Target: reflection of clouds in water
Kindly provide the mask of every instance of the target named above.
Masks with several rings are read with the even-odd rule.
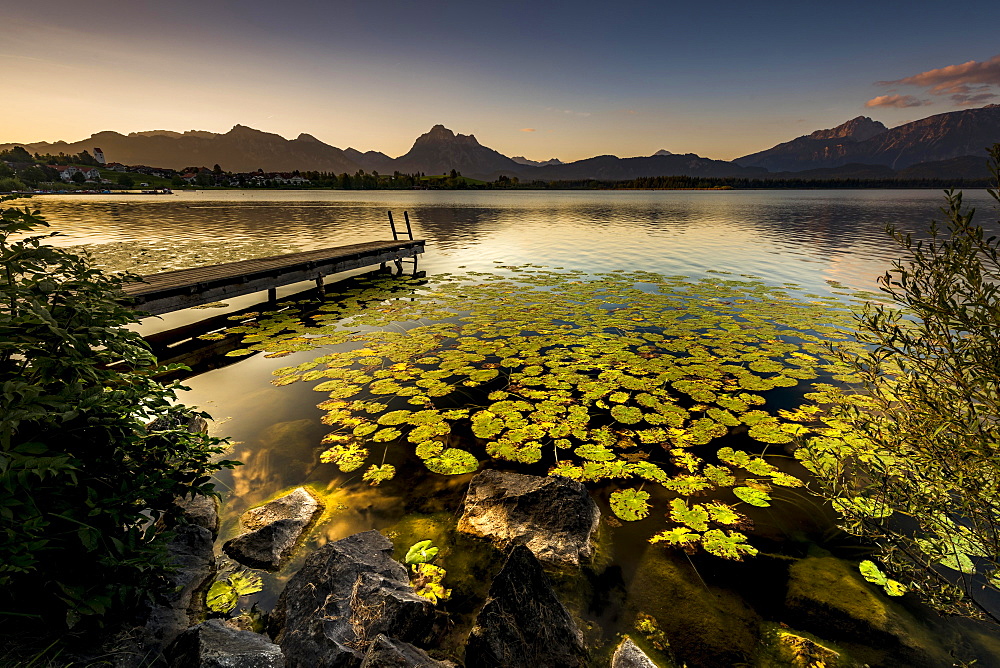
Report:
[[[358,532],[386,526],[404,514],[405,498],[383,489],[362,484],[334,490],[325,496],[324,500],[329,506],[308,541],[317,547],[340,539]]]
[[[315,420],[305,419],[276,423],[263,430],[255,442],[236,447],[234,457],[244,463],[232,471],[232,484],[237,506],[242,509],[256,505],[292,481],[303,481],[312,469],[318,465],[319,448],[314,436]]]

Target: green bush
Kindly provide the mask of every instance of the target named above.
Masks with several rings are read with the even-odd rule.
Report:
[[[8,196],[0,201],[0,455],[0,620],[29,617],[51,623],[56,616],[72,627],[85,618],[99,619],[112,611],[122,611],[165,585],[167,570],[157,519],[176,494],[212,494],[211,473],[235,463],[212,460],[222,449],[220,440],[180,428],[147,430],[146,425],[158,417],[157,424],[180,425],[199,414],[175,402],[178,384],[162,385],[154,378],[155,360],[141,337],[125,327],[137,320],[137,313],[123,304],[122,286],[136,277],[106,274],[91,267],[90,260],[44,243],[52,234],[31,235],[36,228],[47,225],[35,210],[7,208]]]
[[[903,583],[896,590],[910,589],[942,611],[1000,620],[1000,610],[988,603],[1000,593],[1000,352],[1000,242],[972,222],[974,211],[963,208],[961,193],[946,192],[945,230],[932,223],[926,241],[890,230],[904,254],[878,282],[892,303],[870,306],[856,316],[859,341],[866,347],[861,353],[843,349],[840,357],[851,366],[864,392],[855,394],[833,387],[816,398],[827,407],[824,429],[796,454],[818,477],[822,492],[843,515],[842,527],[876,546],[885,569]],[[992,147],[991,172],[1000,182],[1000,146]],[[886,579],[879,572],[871,581]]]

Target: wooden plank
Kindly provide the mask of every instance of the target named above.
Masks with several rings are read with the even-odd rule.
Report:
[[[339,247],[188,269],[165,272],[144,277],[145,282],[128,286],[125,291],[133,299],[137,308],[155,315],[265,290],[271,291],[281,286],[304,281],[318,281],[330,274],[391,262],[397,263],[403,258],[414,258],[424,251],[424,240],[368,242]]]

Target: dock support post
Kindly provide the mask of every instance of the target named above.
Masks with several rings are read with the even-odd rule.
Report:
[[[276,288],[268,288],[268,302],[275,303],[277,298],[277,293]]]
[[[321,297],[325,297],[325,286],[323,277],[317,277],[315,283],[316,281],[317,291]]]

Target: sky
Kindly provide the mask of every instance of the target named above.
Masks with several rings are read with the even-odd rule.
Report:
[[[1000,2],[979,0],[943,5],[939,2],[676,2],[672,1],[562,2],[414,0],[173,0],[169,2],[141,0],[0,0],[0,69],[5,75],[0,107],[0,143],[83,139],[99,131],[194,130],[225,132],[238,123],[291,138],[306,132],[331,145],[401,155],[434,124],[443,124],[509,156],[570,161],[603,154],[639,157],[661,149],[728,160],[866,114],[890,127],[931,115],[1000,101]]]

